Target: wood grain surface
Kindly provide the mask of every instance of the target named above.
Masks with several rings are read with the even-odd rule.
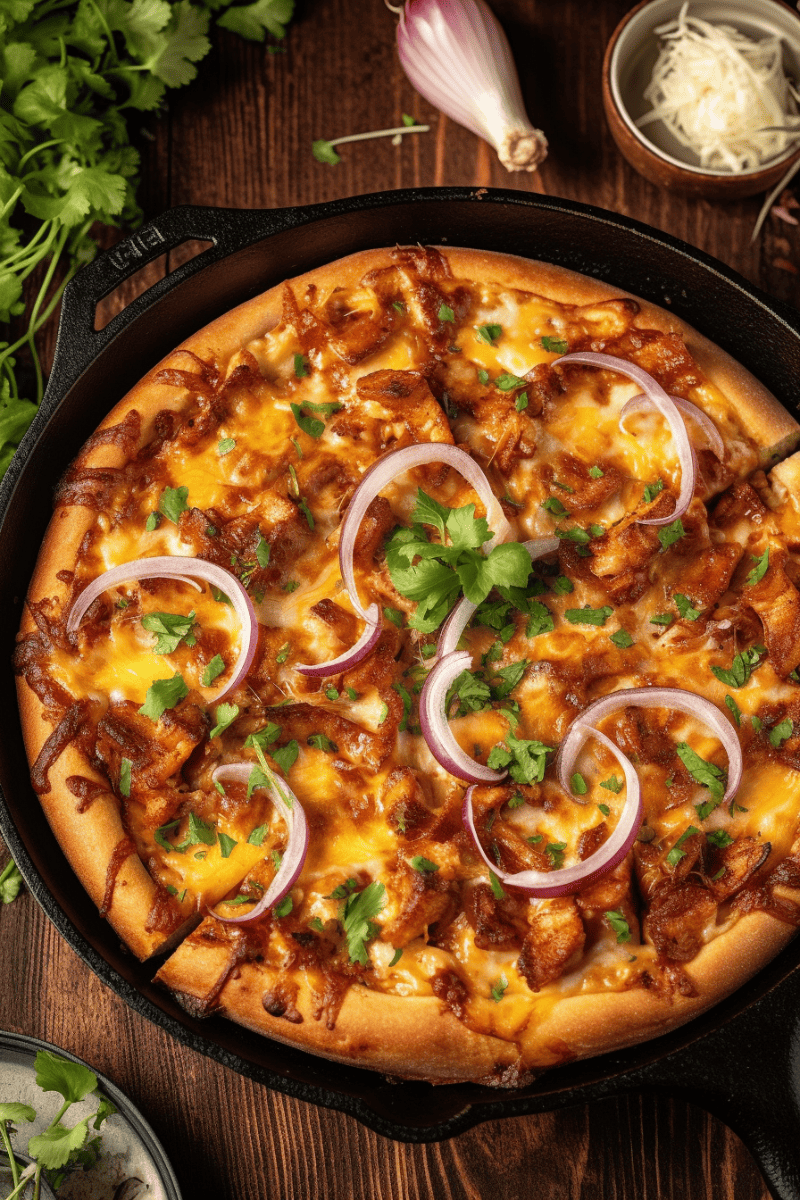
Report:
[[[419,185],[479,185],[532,190],[583,201],[633,216],[713,254],[773,295],[797,304],[800,293],[800,230],[772,216],[756,244],[749,241],[761,198],[724,205],[664,194],[632,171],[617,151],[602,118],[599,69],[605,44],[630,3],[615,0],[493,0],[514,48],[529,114],[548,134],[551,154],[537,175],[507,175],[489,147],[419,99],[399,68],[394,46],[394,19],[380,0],[300,0],[281,54],[226,34],[219,36],[194,85],[172,95],[161,116],[133,115],[144,167],[140,201],[148,218],[178,203],[264,208],[301,205],[349,195]],[[624,1098],[549,1114],[489,1121],[442,1144],[415,1146],[384,1139],[347,1116],[272,1092],[183,1046],[132,1011],[91,973],[25,893],[0,910],[0,1028],[49,1039],[86,1059],[114,1080],[145,1113],[173,1161],[185,1200],[306,1200],[409,1200],[419,1198],[531,1200],[761,1200],[769,1195],[750,1154],[723,1124],[686,1102],[651,1096]],[[311,155],[311,141],[397,125],[404,111],[431,125],[430,133],[342,147],[339,166],[320,165]],[[181,258],[180,250],[103,303],[99,324]],[[45,331],[45,354],[51,353],[56,329]]]

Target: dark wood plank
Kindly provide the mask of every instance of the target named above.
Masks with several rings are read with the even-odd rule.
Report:
[[[495,0],[516,54],[529,113],[550,137],[550,155],[539,174],[508,175],[487,146],[419,99],[404,76],[394,50],[394,18],[378,0],[301,0],[282,55],[221,33],[194,86],[170,96],[168,112],[135,118],[143,166],[142,207],[148,218],[177,203],[269,208],[308,204],[365,192],[415,186],[476,185],[545,192],[625,213],[705,249],[772,294],[796,304],[800,298],[798,230],[771,217],[759,242],[749,242],[761,198],[724,206],[665,194],[633,172],[618,153],[602,118],[599,83],[602,52],[614,26],[630,5],[627,0]],[[28,894],[0,911],[0,1027],[50,1039],[94,1063],[139,1103],[171,1155],[186,1199],[251,1197],[341,1200],[436,1198],[474,1200],[499,1193],[507,1200],[763,1200],[769,1196],[749,1152],[722,1123],[685,1102],[659,1097],[627,1097],[556,1113],[487,1122],[441,1145],[403,1145],[380,1137],[346,1116],[271,1092],[179,1044],[135,1013],[98,981],[54,930]],[[407,136],[397,148],[387,140],[343,147],[338,167],[315,162],[310,142],[398,124],[403,111],[431,124],[431,133]],[[181,250],[104,302],[100,317],[104,321],[180,259]],[[52,352],[53,328],[45,338],[45,354]]]

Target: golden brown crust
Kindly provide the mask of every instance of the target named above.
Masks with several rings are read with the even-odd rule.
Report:
[[[264,1009],[263,994],[280,981],[265,968],[245,961],[229,971],[230,949],[225,944],[185,940],[156,976],[188,1003],[203,1004],[221,981],[215,1001],[222,1013],[250,1028],[332,1059],[437,1082],[512,1076],[525,1065],[543,1065],[615,1049],[673,1029],[730,993],[774,955],[793,935],[793,929],[763,913],[750,913],[731,925],[684,968],[696,994],[664,994],[641,987],[599,994],[556,997],[515,1041],[471,1031],[432,996],[399,997],[356,985],[349,988],[333,1029],[315,1015],[318,1007],[306,974],[292,973],[298,1022],[272,1015]],[[113,792],[101,792],[83,812],[65,780],[74,773],[104,783],[78,748],[71,744],[50,769],[51,788],[40,799],[71,866],[99,908],[110,897],[107,919],[135,953],[144,959],[175,941],[175,930],[155,928],[154,915],[163,896],[134,853],[116,863],[115,885],[109,890],[109,872],[127,836]],[[158,371],[188,351],[227,370],[241,348],[274,326],[280,317],[282,285],[238,307],[194,335],[159,363],[106,417],[99,429],[113,428],[135,409],[142,416],[141,446],[149,439],[158,411],[180,407],[187,393],[156,379]],[[800,426],[770,394],[730,357],[674,315],[639,300],[636,327],[681,334],[705,376],[729,398],[760,449],[763,466],[786,454],[800,439]],[[449,247],[444,251],[454,275],[536,293],[570,305],[592,305],[630,295],[617,288],[557,267],[512,256]],[[78,506],[58,509],[46,535],[28,596],[32,602],[55,596],[63,604],[69,586],[55,577],[66,566],[71,567],[94,514]],[[366,251],[288,282],[299,298],[311,284],[323,291],[356,284],[366,272],[393,265],[391,249]],[[32,764],[53,729],[40,702],[23,679],[18,683],[25,747]],[[84,466],[121,466],[126,458],[121,447],[107,444],[93,448]],[[800,466],[792,459],[772,474],[787,487],[800,478]],[[21,632],[33,630],[33,618],[26,612]]]

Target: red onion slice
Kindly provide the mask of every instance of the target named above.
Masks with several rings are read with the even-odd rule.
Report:
[[[453,651],[439,660],[426,678],[420,697],[420,722],[423,735],[430,751],[439,764],[456,777],[471,783],[499,783],[505,776],[507,772],[494,770],[475,761],[459,745],[449,725],[445,705],[447,692],[454,679],[464,670],[471,666],[472,656],[466,651]]]
[[[556,361],[558,366],[567,363],[587,365],[618,372],[638,384],[654,407],[667,421],[676,447],[681,473],[681,482],[678,498],[671,514],[662,518],[641,518],[638,523],[658,526],[670,524],[683,515],[689,506],[696,486],[696,462],[685,424],[673,400],[651,375],[638,366],[618,357],[594,352],[578,352],[565,355]]]
[[[303,808],[287,782],[272,772],[272,782],[268,789],[274,804],[280,812],[287,827],[288,840],[280,866],[268,889],[250,912],[241,916],[224,918],[215,912],[214,917],[220,921],[232,924],[244,924],[258,919],[288,894],[299,876],[307,854],[309,837],[308,824]],[[255,763],[239,761],[218,766],[212,773],[212,781],[230,781],[247,784]]]
[[[382,631],[382,626],[379,620],[379,607],[373,603],[367,610],[367,622],[361,636],[352,648],[335,659],[323,664],[295,664],[295,669],[303,675],[313,678],[325,677],[343,672],[354,666],[368,656],[376,646]]]
[[[69,614],[66,627],[67,633],[72,634],[77,630],[83,617],[94,600],[110,588],[148,578],[169,578],[187,583],[200,590],[190,575],[200,579],[216,587],[229,597],[241,625],[242,632],[240,650],[233,667],[230,681],[217,698],[231,691],[245,678],[254,658],[258,640],[258,623],[251,600],[241,582],[229,570],[198,558],[185,556],[157,556],[131,561],[112,568],[96,578],[82,591],[75,601]]]
[[[462,598],[448,616],[441,628],[437,645],[437,657],[441,658],[455,650],[461,637],[477,608],[466,596]],[[521,543],[528,552],[533,562],[542,557],[557,550],[560,543],[558,538],[538,538]]]
[[[342,577],[354,608],[365,621],[370,621],[367,612],[361,604],[356,587],[354,567],[354,552],[357,534],[368,507],[386,486],[402,473],[410,469],[424,465],[444,463],[458,471],[472,486],[485,506],[488,524],[495,534],[482,546],[485,554],[495,545],[507,540],[513,535],[511,528],[485,474],[480,467],[467,453],[455,446],[445,443],[421,443],[394,451],[377,460],[365,473],[353,495],[342,526],[339,548],[339,558]]]
[[[723,462],[725,457],[725,448],[723,440],[714,422],[701,408],[690,401],[678,396],[670,394],[670,398],[684,417],[689,417],[695,421],[705,434],[715,455]],[[623,428],[626,417],[640,411],[651,411],[654,406],[650,398],[643,394],[639,394],[627,402],[620,413],[619,427]]]
[[[581,743],[575,749],[572,740],[574,725],[592,726],[612,713],[629,706],[669,708],[683,712],[702,722],[719,738],[727,755],[729,764],[727,785],[722,802],[727,802],[734,796],[741,782],[743,766],[741,747],[734,726],[712,702],[685,689],[669,687],[642,687],[616,691],[595,701],[579,715],[560,747],[557,763],[558,776],[562,787],[568,789],[575,758]]]
[[[573,893],[609,871],[625,858],[635,840],[642,821],[643,808],[639,780],[629,760],[604,734],[584,724],[582,717],[573,723],[561,749],[573,739],[574,744],[569,753],[569,760],[573,764],[578,751],[587,737],[594,737],[607,747],[616,757],[625,775],[626,785],[626,799],[618,823],[608,839],[584,861],[548,872],[542,872],[531,869],[515,872],[506,872],[491,860],[482,847],[475,827],[472,800],[473,786],[465,794],[462,811],[463,822],[482,860],[495,874],[501,883],[521,890],[538,898],[550,898]]]

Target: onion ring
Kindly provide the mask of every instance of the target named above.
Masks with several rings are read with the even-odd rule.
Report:
[[[616,691],[593,702],[576,718],[561,745],[557,759],[558,778],[562,787],[568,788],[574,762],[583,740],[572,733],[576,726],[591,726],[613,712],[628,706],[672,708],[694,717],[709,727],[722,743],[729,760],[728,781],[722,803],[729,801],[740,787],[743,765],[741,746],[733,725],[712,702],[685,689],[669,687],[642,687]]]
[[[670,394],[670,398],[684,417],[689,417],[695,421],[705,434],[710,444],[710,448],[720,461],[724,461],[725,455],[725,447],[721,436],[716,426],[710,417],[697,405],[679,396]],[[636,412],[652,410],[654,406],[650,397],[641,392],[626,403],[621,411],[619,421],[620,427],[624,429],[623,423],[626,417]]]
[[[556,365],[571,363],[592,366],[620,373],[639,385],[647,398],[667,422],[673,437],[681,471],[681,481],[679,494],[671,514],[662,518],[640,518],[638,523],[659,526],[670,524],[682,516],[689,506],[695,489],[697,472],[695,456],[685,424],[675,403],[657,381],[643,369],[625,360],[609,355],[587,351],[564,355],[556,361]]]
[[[367,610],[367,623],[358,641],[347,651],[335,659],[323,664],[295,664],[294,669],[306,676],[312,678],[326,677],[346,671],[360,662],[375,648],[382,631],[377,604],[373,603]]]
[[[458,471],[473,487],[486,508],[487,521],[494,527],[494,534],[482,547],[487,554],[494,544],[508,540],[513,531],[481,467],[465,451],[447,443],[420,443],[394,451],[380,458],[366,471],[352,497],[342,526],[339,547],[339,559],[342,578],[354,609],[365,621],[369,621],[367,612],[361,604],[356,587],[354,568],[354,551],[357,534],[364,516],[370,504],[396,476],[415,467],[437,463],[444,463]]]
[[[232,924],[244,924],[258,919],[288,894],[299,876],[306,858],[309,838],[308,823],[302,806],[287,783],[272,772],[273,780],[268,789],[273,802],[280,811],[287,828],[288,840],[280,866],[268,889],[250,912],[238,917],[225,917],[212,913],[217,920]],[[219,765],[212,773],[212,781],[225,780],[247,784],[253,768],[257,765],[246,760]]]
[[[503,884],[516,888],[538,898],[550,898],[573,893],[612,869],[625,858],[634,842],[641,824],[643,809],[640,784],[634,768],[628,759],[607,736],[577,719],[573,723],[565,741],[574,736],[579,748],[588,737],[595,737],[615,755],[623,770],[626,782],[626,799],[618,822],[608,839],[588,858],[571,866],[546,872],[530,869],[517,872],[504,871],[488,857],[481,844],[475,827],[472,800],[473,786],[465,794],[462,810],[463,823],[471,837],[481,858]]]
[[[177,579],[201,590],[189,575],[199,578],[218,588],[230,598],[242,628],[241,646],[232,670],[231,679],[217,699],[231,691],[245,678],[254,658],[258,640],[258,623],[251,600],[241,582],[228,570],[202,559],[186,556],[157,556],[123,563],[103,573],[86,586],[74,602],[67,619],[66,628],[68,635],[75,632],[91,604],[104,592],[113,587],[147,578],[166,578]]]
[[[471,666],[472,656],[466,651],[454,651],[440,658],[426,678],[420,697],[419,709],[421,729],[427,745],[437,762],[454,776],[470,783],[500,783],[508,772],[495,770],[476,762],[462,749],[456,740],[448,721],[445,708],[446,696],[449,686],[460,673]]]

